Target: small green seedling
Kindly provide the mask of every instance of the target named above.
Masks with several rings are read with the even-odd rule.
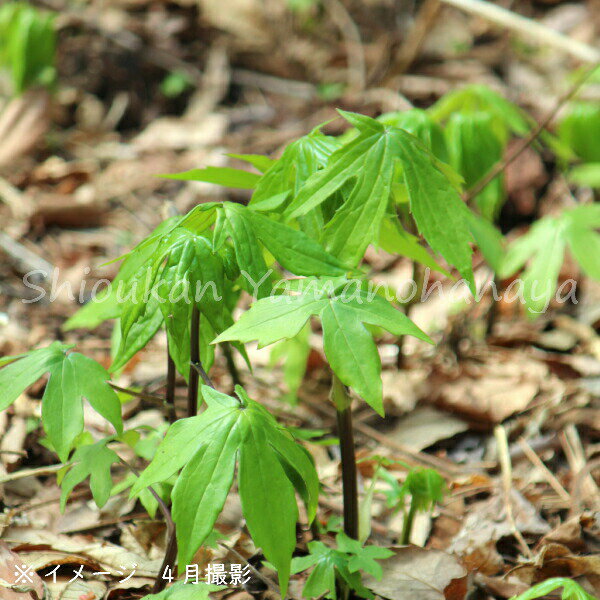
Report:
[[[522,278],[522,297],[530,315],[535,316],[546,310],[556,290],[558,277],[564,260],[564,255],[567,247],[585,274],[594,279],[600,280],[600,232],[600,204],[590,204],[563,211],[559,216],[547,216],[534,223],[528,233],[515,240],[509,247],[498,268],[498,275],[504,278],[512,276],[524,267]]]
[[[16,96],[20,95],[28,89],[36,86],[49,87],[54,83],[56,75],[55,60],[56,35],[54,28],[54,15],[48,12],[41,11],[26,2],[7,2],[0,9],[0,70],[6,69],[10,76],[11,86],[10,93]]]
[[[581,163],[573,166],[567,175],[569,180],[577,185],[600,188],[600,107],[595,103],[578,101],[573,103],[558,125],[558,136],[561,141],[572,150]]]
[[[443,501],[447,491],[445,480],[435,469],[427,468],[416,468],[410,469],[404,482],[401,486],[395,477],[380,464],[374,478],[379,477],[390,486],[384,490],[388,507],[392,508],[394,512],[402,510],[404,514],[403,527],[400,542],[409,545],[415,516],[419,512],[431,512],[435,505]],[[407,511],[406,500],[410,496],[410,502]]]
[[[532,588],[522,594],[513,597],[511,600],[534,600],[538,598],[542,598],[554,591],[562,588],[561,600],[599,600],[584,590],[579,584],[572,580],[567,578],[558,577],[549,579],[532,587]]]
[[[302,591],[303,597],[309,599],[324,597],[332,600],[336,600],[337,594],[338,582],[343,582],[345,588],[352,590],[362,598],[374,598],[373,593],[363,586],[361,579],[361,571],[369,574],[380,580],[382,576],[382,568],[376,561],[392,557],[393,552],[389,549],[371,545],[364,546],[359,542],[340,532],[336,537],[337,548],[332,548],[319,541],[313,541],[308,544],[309,555],[292,559],[292,573],[298,573],[313,567]]]

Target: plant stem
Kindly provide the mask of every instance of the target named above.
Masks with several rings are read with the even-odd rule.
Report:
[[[197,414],[199,378],[204,371],[200,359],[200,342],[199,338],[200,320],[200,312],[195,304],[192,310],[190,329],[190,369],[188,381],[188,392],[187,417],[192,417]],[[163,577],[166,567],[174,569],[177,555],[177,540],[175,527],[168,528],[168,540],[164,558],[160,569],[159,576],[156,580],[153,589],[155,594],[163,590],[166,585],[166,581]],[[167,385],[167,396],[171,393],[174,401],[175,368],[169,354]],[[168,404],[174,408],[175,404]]]
[[[198,307],[194,305],[192,311],[190,327],[190,362],[192,367],[200,364],[200,344],[199,340],[200,314]],[[188,393],[187,416],[191,417],[197,414],[199,379],[200,374],[196,368],[190,368],[188,384]]]
[[[235,364],[231,348],[231,346],[228,342],[224,342],[222,346],[223,351],[226,361],[227,365],[234,387],[237,385],[242,385],[242,381],[238,370]]]
[[[169,352],[168,345],[167,348],[167,382],[165,395],[167,415],[169,422],[172,423],[176,420],[175,399],[176,375],[176,369],[175,364]]]
[[[401,538],[401,545],[407,545],[409,544],[415,516],[417,511],[416,510],[416,505],[415,501],[411,497],[411,502],[409,510],[405,515],[402,531]]]
[[[350,538],[358,539],[359,531],[359,518],[357,473],[351,407],[351,400],[344,385],[334,373],[333,375],[331,393],[331,399],[336,407],[337,423],[342,470],[344,531]]]
[[[159,508],[162,513],[166,523],[168,540],[165,556],[161,565],[158,575],[154,583],[152,591],[153,594],[158,593],[164,589],[166,585],[166,579],[163,578],[166,568],[174,565],[177,554],[177,545],[175,531],[175,526],[169,509],[163,500],[153,488],[149,485],[148,489],[157,501]],[[141,476],[137,469],[120,456],[119,461],[126,466],[136,477]]]

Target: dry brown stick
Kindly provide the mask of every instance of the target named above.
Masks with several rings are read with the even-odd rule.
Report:
[[[531,447],[524,438],[520,437],[518,442],[524,453],[531,463],[541,471],[548,483],[562,500],[564,500],[567,504],[571,505],[571,499],[570,495],[546,466],[537,454]]]
[[[595,66],[583,73],[569,89],[562,95],[558,99],[554,107],[546,116],[514,149],[508,156],[495,164],[490,171],[469,189],[464,196],[464,200],[468,203],[475,197],[496,177],[501,173],[531,145],[554,118],[560,110],[579,90],[584,83],[592,74],[596,70],[597,66]]]
[[[600,491],[594,479],[591,475],[591,471],[587,467],[587,458],[580,438],[577,429],[574,424],[569,423],[559,435],[562,447],[570,467],[574,475],[572,494],[573,503],[571,509],[571,514],[574,515],[579,509],[582,497],[585,493],[585,498],[596,503],[600,501]]]
[[[351,91],[362,91],[366,86],[366,66],[363,46],[359,28],[354,21],[345,6],[338,0],[325,0],[324,5],[332,20],[340,31],[344,39],[346,50],[348,65],[348,84]]]
[[[498,448],[499,460],[501,467],[505,506],[507,516],[512,532],[525,556],[533,560],[533,554],[520,531],[517,527],[513,511],[512,496],[512,469],[506,432],[502,425],[495,426],[494,433]]]
[[[409,32],[398,53],[397,64],[394,68],[393,72],[388,78],[405,73],[417,57],[420,49],[427,35],[430,31],[440,11],[441,5],[440,0],[425,0],[417,13],[414,23]]]
[[[561,49],[583,61],[594,63],[600,62],[600,50],[561,33],[547,26],[517,14],[492,2],[484,0],[441,0],[445,3],[461,10],[478,16],[526,36],[528,41],[536,40],[540,43]]]
[[[137,391],[132,389],[119,386],[109,381],[110,388],[111,387],[116,391],[124,393],[158,405],[161,406],[165,406],[166,402],[164,398],[160,396],[153,394],[141,391]]]
[[[244,563],[257,578],[261,581],[269,588],[277,594],[282,595],[279,586],[274,582],[264,575],[243,557],[238,551],[231,547],[221,542],[217,542],[220,546],[233,554],[236,558]]]

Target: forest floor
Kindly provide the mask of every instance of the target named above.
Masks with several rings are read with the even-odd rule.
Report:
[[[568,87],[578,62],[564,49],[532,42],[474,15],[428,0],[417,18],[412,2],[326,0],[304,10],[289,8],[306,2],[275,0],[140,0],[88,1],[46,0],[38,5],[59,11],[58,87],[43,111],[32,94],[22,100],[21,125],[0,139],[0,159],[29,146],[30,150],[0,167],[1,262],[0,267],[0,354],[13,355],[61,338],[108,367],[110,361],[111,327],[65,332],[60,329],[101,279],[114,277],[119,265],[102,266],[146,236],[164,218],[210,200],[247,200],[247,193],[206,184],[165,181],[155,175],[211,165],[242,165],[225,153],[259,153],[277,156],[283,145],[327,121],[326,133],[341,133],[345,127],[335,108],[370,114],[432,105],[442,94],[471,82],[495,88],[541,121]],[[478,303],[435,295],[413,307],[411,317],[438,342],[435,347],[406,340],[403,367],[397,368],[395,339],[381,338],[386,420],[364,406],[355,411],[361,490],[368,489],[376,455],[438,469],[448,482],[449,494],[433,515],[418,517],[411,545],[385,564],[385,578],[372,589],[389,599],[509,598],[548,576],[575,577],[591,594],[600,595],[600,285],[582,277],[574,263],[566,261],[559,277],[578,280],[578,302],[552,308],[532,322],[519,303],[499,303],[490,335],[485,335],[490,297]],[[164,555],[164,525],[150,518],[139,504],[117,495],[100,511],[91,501],[86,487],[77,488],[61,515],[55,456],[39,444],[41,382],[22,395],[11,410],[0,414],[0,578],[6,579],[22,560],[61,598],[134,598],[146,594]],[[342,514],[338,448],[326,442],[334,436],[335,414],[328,400],[329,379],[317,330],[298,405],[280,401],[286,394],[279,362],[273,365],[268,350],[250,349],[255,373],[238,363],[243,384],[287,425],[317,431],[309,444],[325,487],[318,517],[324,526]],[[552,156],[529,147],[506,171],[508,199],[498,222],[503,232],[521,233],[536,219],[563,205],[571,193]],[[599,42],[599,2],[505,2],[516,12],[592,46]],[[126,367],[117,384],[159,395],[165,388],[165,341],[160,336]],[[229,546],[255,565],[255,550],[245,530],[235,493],[217,524]],[[382,545],[397,546],[403,523],[378,492],[373,499],[372,541]],[[368,258],[376,279],[394,285],[411,277],[410,262],[370,250]],[[155,406],[138,398],[124,405],[126,424],[161,426],[165,418]],[[201,565],[239,560],[219,545],[196,557]],[[224,358],[219,355],[212,376],[218,388],[229,392],[233,384]],[[37,269],[57,275],[24,286],[23,275]],[[86,413],[87,427],[101,434],[105,425],[93,412]],[[480,257],[475,256],[476,278],[482,283],[491,275]],[[181,380],[176,396],[183,415],[185,391]],[[12,600],[20,594],[0,587],[0,599]],[[78,564],[85,564],[84,578],[70,581]],[[296,576],[290,592],[299,598],[302,580]],[[258,585],[251,592],[256,596],[272,594]],[[585,92],[598,99],[599,89],[591,85]],[[109,571],[109,577],[91,577],[93,571]],[[60,564],[56,583],[48,574]],[[248,589],[232,593],[247,598]],[[300,546],[311,537],[302,532]]]

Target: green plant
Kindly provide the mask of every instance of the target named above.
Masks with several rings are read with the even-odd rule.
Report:
[[[362,260],[367,246],[381,243],[445,272],[419,240],[417,233],[473,286],[471,211],[460,199],[460,178],[410,132],[355,113],[340,113],[357,131],[345,140],[323,135],[318,129],[288,145],[279,160],[253,155],[232,155],[256,168],[257,173],[226,167],[210,167],[168,177],[183,180],[198,180],[254,190],[248,206],[229,202],[200,204],[185,216],[168,219],[120,260],[120,271],[112,285],[67,322],[66,329],[95,326],[107,319],[117,319],[113,344],[113,362],[108,372],[95,362],[59,344],[4,360],[0,376],[3,409],[44,373],[51,373],[42,401],[42,420],[50,445],[67,465],[61,474],[63,505],[72,489],[89,476],[94,499],[101,506],[111,494],[129,490],[152,510],[161,509],[170,535],[162,571],[189,562],[210,534],[236,476],[247,527],[268,561],[277,568],[282,595],[288,586],[298,513],[294,489],[306,503],[309,523],[315,516],[319,483],[310,457],[287,430],[239,386],[236,399],[213,389],[209,373],[216,347],[226,353],[231,345],[248,362],[244,344],[255,339],[262,346],[308,336],[311,318],[316,316],[322,328],[324,351],[332,372],[331,398],[336,408],[342,464],[345,537],[338,539],[338,552],[352,557],[352,568],[332,560],[344,586],[359,590],[360,570],[375,568],[355,557],[377,556],[357,542],[358,536],[358,494],[351,407],[353,391],[383,416],[381,364],[374,338],[383,331],[432,341],[370,282]],[[120,401],[109,380],[163,328],[168,339],[165,413],[171,423],[161,444],[154,447],[161,433],[121,431]],[[138,478],[134,468],[127,478],[110,485],[114,463],[121,462],[115,442],[126,443],[151,462]],[[115,433],[94,442],[83,432],[82,399],[86,400],[115,427]],[[186,417],[176,420],[174,401],[177,371],[188,384]],[[244,291],[256,300],[235,323],[233,315]],[[412,233],[406,230],[397,210],[414,218]],[[158,579],[153,591],[158,594],[166,583]],[[313,554],[329,555],[318,544]]]
[[[442,501],[446,492],[445,480],[436,470],[429,468],[418,468],[410,470],[403,484],[397,490],[393,484],[387,494],[388,506],[404,510],[404,519],[401,540],[401,544],[409,544],[415,517],[418,512],[430,512],[436,504]],[[390,483],[396,479],[389,477],[389,472],[385,471],[384,479]],[[408,510],[405,509],[405,498],[410,495],[410,502]]]
[[[508,248],[498,267],[498,274],[502,277],[509,277],[525,266],[522,278],[522,297],[530,315],[534,316],[544,311],[554,295],[560,270],[564,260],[564,254],[567,247],[587,276],[600,280],[600,235],[597,231],[600,227],[600,204],[590,204],[563,211],[560,215],[544,217],[535,223],[527,233],[514,241]]]
[[[579,185],[600,188],[600,108],[595,103],[578,101],[571,104],[568,111],[558,124],[558,136],[561,141],[572,150],[581,163],[573,166],[567,175],[570,181]]]
[[[56,36],[54,28],[54,15],[50,13],[41,11],[25,2],[9,2],[0,7],[0,69],[5,69],[9,72],[11,81],[11,94],[19,95],[29,88],[37,86],[48,87],[53,84],[56,76],[55,59]]]
[[[308,577],[302,591],[303,597],[308,598],[318,598],[323,597],[336,600],[338,584],[336,582],[343,582],[347,588],[364,598],[374,598],[373,593],[362,585],[360,571],[367,573],[380,580],[382,576],[382,569],[376,560],[388,558],[394,554],[391,550],[373,545],[364,546],[356,540],[350,538],[343,533],[338,533],[336,537],[337,548],[332,548],[319,541],[313,541],[308,544],[309,555],[292,559],[292,573],[298,573],[312,567],[312,571]]]
[[[587,592],[577,583],[571,579],[560,577],[548,579],[547,580],[534,586],[530,589],[522,594],[513,597],[511,600],[533,600],[543,597],[560,588],[564,589],[561,596],[562,600],[596,600],[598,599]]]

